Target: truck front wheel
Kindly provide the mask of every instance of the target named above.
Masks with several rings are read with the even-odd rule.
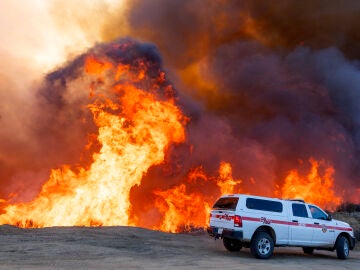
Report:
[[[348,239],[345,236],[341,236],[337,241],[336,246],[337,257],[340,259],[346,259],[348,257],[349,253],[349,243]]]
[[[252,255],[256,257],[257,258],[263,259],[267,259],[271,257],[273,253],[274,247],[274,242],[272,238],[268,233],[264,232],[258,232],[253,238],[250,244],[250,248]]]

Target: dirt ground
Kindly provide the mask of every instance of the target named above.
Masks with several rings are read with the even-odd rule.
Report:
[[[352,251],[349,258],[345,260],[338,260],[335,252],[315,251],[314,255],[305,255],[300,248],[275,248],[274,256],[269,260],[259,260],[252,257],[248,249],[244,249],[240,252],[232,253],[225,250],[220,240],[215,240],[209,237],[205,233],[191,234],[172,234],[131,227],[100,227],[96,228],[78,227],[58,227],[39,229],[22,229],[5,225],[0,227],[0,269],[241,269],[320,269],[360,269],[360,253],[359,249]]]

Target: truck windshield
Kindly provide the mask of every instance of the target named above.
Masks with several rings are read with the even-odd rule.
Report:
[[[221,198],[214,204],[213,209],[231,210],[235,210],[239,199],[238,197],[225,197]]]
[[[312,216],[315,219],[320,219],[325,220],[329,217],[328,216],[324,211],[317,207],[312,205],[308,205]]]

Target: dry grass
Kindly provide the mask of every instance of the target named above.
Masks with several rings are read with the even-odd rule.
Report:
[[[335,252],[316,250],[313,255],[306,255],[300,247],[288,248],[280,247],[275,249],[274,256],[269,260],[258,260],[253,257],[249,249],[245,248],[238,252],[227,252],[223,245],[222,241],[216,241],[204,233],[197,232],[189,234],[174,234],[131,227],[55,227],[36,229],[21,229],[10,226],[0,226],[0,270],[19,269],[60,269],[64,270],[83,269],[140,269],[152,270],[171,269],[178,270],[207,269],[236,269],[247,270],[266,269],[270,270],[339,269],[346,269],[350,270],[359,269],[360,251],[351,251],[348,260],[338,260]]]

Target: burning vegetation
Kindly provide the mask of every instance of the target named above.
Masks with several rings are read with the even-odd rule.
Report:
[[[46,76],[36,95],[36,112],[27,138],[31,142],[29,147],[23,147],[23,142],[2,145],[1,176],[0,224],[11,224],[21,227],[131,225],[172,232],[207,226],[209,210],[216,198],[222,194],[241,193],[288,198],[301,198],[332,211],[346,201],[360,203],[360,164],[358,154],[360,150],[359,97],[360,74],[358,56],[347,44],[357,39],[344,30],[344,44],[333,36],[332,25],[318,24],[327,38],[322,39],[293,22],[289,22],[291,32],[298,30],[299,38],[289,35],[287,28],[283,28],[283,14],[293,14],[298,4],[291,1],[283,1],[275,7],[256,1],[212,1],[206,10],[202,9],[203,1],[132,1],[128,10],[129,33],[136,38],[153,42],[147,43],[128,38],[101,43]],[[297,14],[302,20],[302,25],[312,25],[314,18],[327,18],[334,4],[328,4],[321,14],[310,14],[313,10],[304,7],[303,14]],[[104,29],[104,40],[113,39],[116,32],[116,22],[109,22]],[[183,14],[192,27],[176,16],[168,22],[169,14]],[[8,153],[20,146],[24,149],[16,158]],[[115,29],[110,35],[106,30],[109,25]],[[340,14],[347,14],[350,10],[342,8]],[[342,26],[352,28],[351,23],[347,21]],[[156,45],[164,56],[165,66]],[[340,20],[344,17],[339,15],[333,18]]]

